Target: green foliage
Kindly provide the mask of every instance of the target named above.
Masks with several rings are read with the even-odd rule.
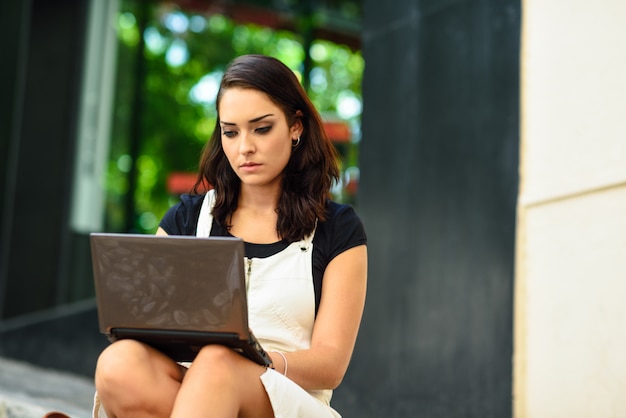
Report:
[[[237,56],[249,53],[260,53],[276,57],[286,63],[301,79],[306,52],[301,37],[291,32],[274,30],[252,24],[240,25],[221,15],[200,15],[146,2],[126,0],[122,2],[117,28],[119,41],[114,122],[107,176],[107,230],[152,233],[165,212],[178,198],[169,194],[166,186],[168,175],[174,172],[195,172],[200,154],[215,124],[214,96],[224,67]],[[330,119],[342,119],[350,123],[354,134],[353,143],[342,147],[345,168],[356,165],[361,96],[361,80],[364,64],[360,53],[326,41],[314,40],[309,51],[313,64],[310,74],[309,95],[321,113]],[[342,199],[340,187],[336,198]]]

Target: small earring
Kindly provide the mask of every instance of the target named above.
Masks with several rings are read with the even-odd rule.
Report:
[[[296,138],[298,139],[292,139],[292,147],[295,148],[300,144],[301,138],[301,137]]]

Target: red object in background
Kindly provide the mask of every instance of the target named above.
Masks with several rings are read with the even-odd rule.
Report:
[[[351,134],[349,125],[345,122],[341,121],[324,121],[323,123],[325,131],[330,140],[337,143],[350,142],[351,138]]]
[[[179,195],[185,193],[189,193],[195,184],[197,179],[197,174],[189,172],[173,172],[168,175],[167,180],[167,191],[171,194],[175,195]],[[198,192],[204,192],[212,188],[205,184],[198,189]]]

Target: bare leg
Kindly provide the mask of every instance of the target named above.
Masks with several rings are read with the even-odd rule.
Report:
[[[98,360],[95,376],[96,388],[104,408],[110,418],[130,416],[135,417],[169,417],[183,377],[183,372],[178,364],[158,351],[148,346],[133,340],[120,340],[107,347],[101,354]]]
[[[259,377],[265,372],[265,368],[245,358],[228,348],[217,345],[210,345],[202,349],[187,372],[177,397],[173,412],[171,417],[228,417],[232,418],[241,417],[270,418],[274,416],[270,401]]]

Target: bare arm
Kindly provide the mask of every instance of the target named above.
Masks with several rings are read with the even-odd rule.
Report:
[[[310,349],[285,354],[288,362],[288,377],[307,390],[326,389],[334,389],[341,383],[350,362],[362,316],[365,300],[367,276],[367,249],[365,244],[345,251],[333,259],[328,265],[324,274],[321,301],[314,327]],[[279,373],[284,370],[282,357],[275,353],[270,353]]]

